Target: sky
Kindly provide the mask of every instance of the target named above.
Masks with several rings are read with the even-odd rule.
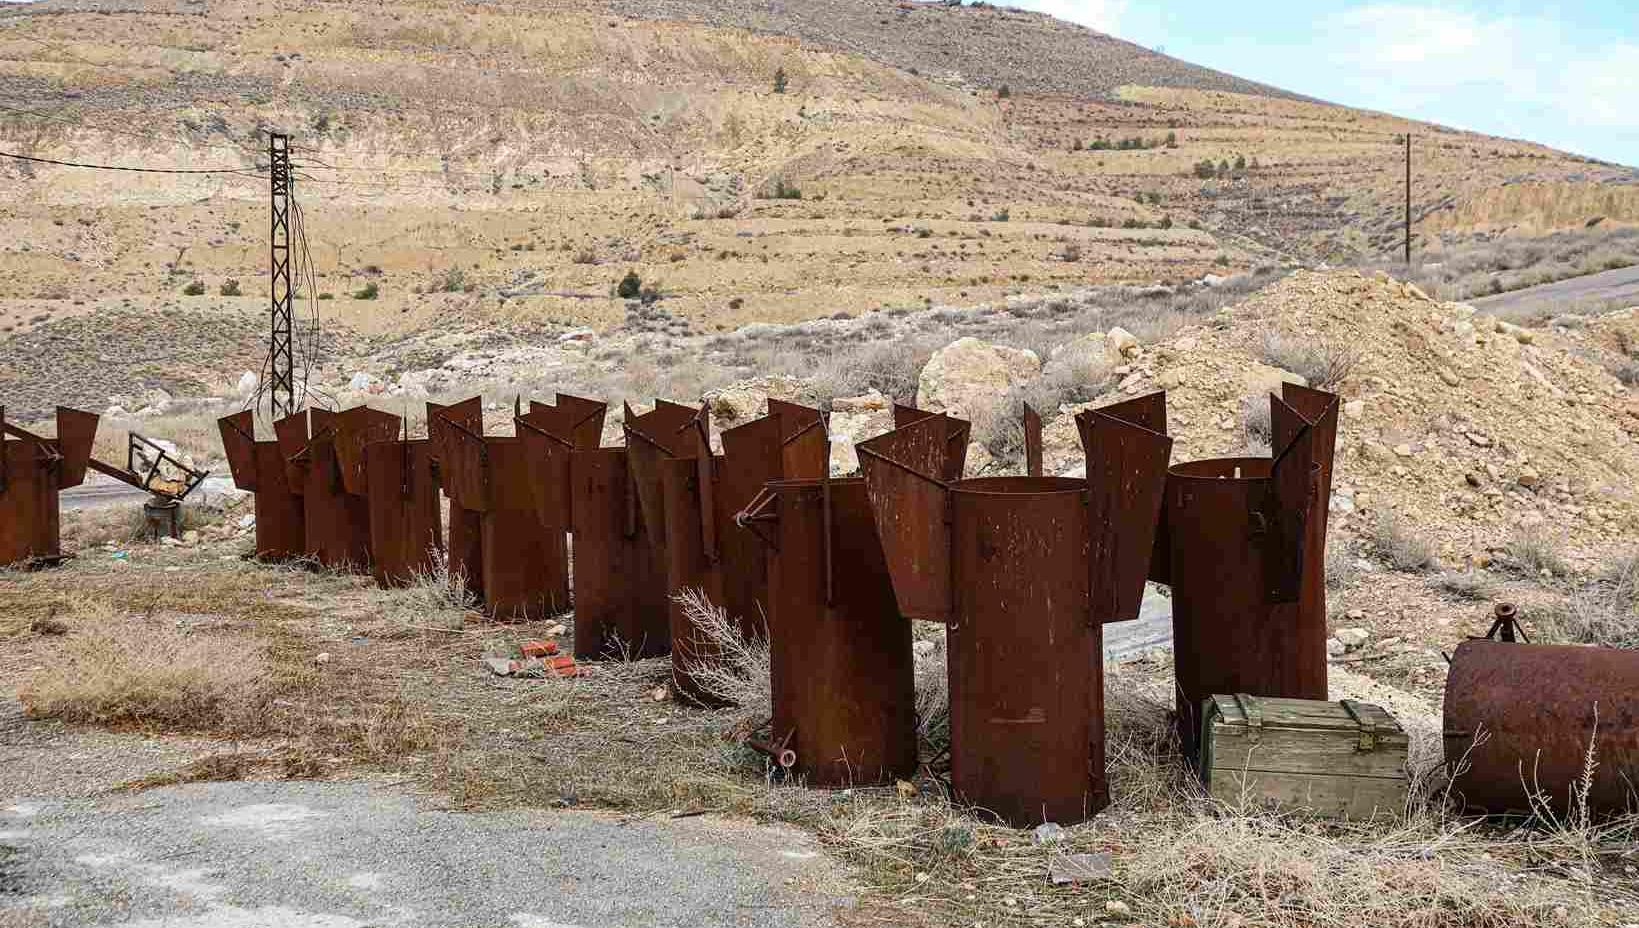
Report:
[[[1050,13],[1184,60],[1316,98],[1485,133],[1523,139],[1625,165],[1639,166],[1639,0],[1584,0],[1572,3],[1471,2],[1391,2],[1227,0],[1007,0],[1007,5]]]

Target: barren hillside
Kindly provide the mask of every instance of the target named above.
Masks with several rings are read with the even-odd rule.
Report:
[[[270,127],[293,133],[316,293],[328,324],[402,334],[452,318],[620,326],[628,314],[613,285],[634,270],[681,331],[723,331],[748,322],[982,301],[1097,283],[1183,282],[1260,266],[1385,255],[1400,234],[1400,134],[1415,133],[1422,242],[1619,223],[1639,218],[1630,173],[1546,149],[1313,102],[1199,68],[1042,16],[987,8],[850,0],[809,3],[474,2],[309,0],[272,7],[242,0],[49,0],[0,11],[0,150],[59,160],[195,169],[246,168],[250,174],[144,175],[5,161],[0,174],[0,332],[20,332],[133,299],[164,313],[183,305],[253,310],[265,296],[265,184],[256,175]],[[214,299],[230,278],[244,296]],[[197,280],[205,298],[182,295]]]

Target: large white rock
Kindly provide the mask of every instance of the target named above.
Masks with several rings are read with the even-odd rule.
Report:
[[[844,476],[856,473],[859,469],[858,457],[854,447],[856,443],[884,433],[892,428],[891,412],[885,407],[856,411],[842,411],[835,406],[829,421],[829,433],[831,445],[830,469],[833,475]]]
[[[254,372],[248,371],[244,371],[237,382],[236,389],[236,394],[241,397],[247,397],[255,393],[259,384],[259,378]]]
[[[931,412],[946,412],[954,416],[971,420],[997,407],[1010,388],[1041,374],[1041,361],[1033,351],[993,345],[973,337],[964,337],[935,352],[921,372],[918,391],[918,406]]]

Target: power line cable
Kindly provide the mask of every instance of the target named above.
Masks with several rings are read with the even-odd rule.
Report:
[[[110,165],[67,161],[30,156],[10,152],[0,151],[0,156],[20,161],[89,169],[156,174],[228,174],[259,178],[264,172],[244,168],[198,169],[153,168]]]

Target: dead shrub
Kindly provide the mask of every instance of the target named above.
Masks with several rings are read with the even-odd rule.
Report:
[[[1305,378],[1309,386],[1324,390],[1331,390],[1342,384],[1352,373],[1362,359],[1359,347],[1344,342],[1328,339],[1307,340],[1271,331],[1264,335],[1260,347],[1262,360],[1275,367],[1295,373]]]
[[[1518,574],[1535,578],[1545,576],[1564,576],[1568,571],[1561,543],[1542,527],[1523,528],[1505,544],[1503,566]]]
[[[1424,537],[1417,535],[1403,519],[1391,512],[1383,512],[1371,529],[1370,540],[1379,558],[1396,570],[1413,573],[1426,571],[1436,566],[1437,561],[1433,545]]]
[[[1098,361],[1083,360],[1071,365],[1053,365],[1043,375],[1012,387],[997,406],[974,416],[973,439],[988,449],[1000,467],[1022,470],[1025,453],[1024,414],[1026,405],[1035,410],[1045,421],[1051,419],[1062,406],[1089,403],[1103,395],[1113,386],[1114,378],[1110,366]]]
[[[695,630],[695,651],[698,656],[687,661],[685,670],[709,698],[735,707],[749,717],[768,717],[772,715],[772,696],[770,672],[770,654],[765,623],[758,617],[762,635],[749,633],[735,617],[729,616],[724,608],[715,605],[697,588],[684,588],[672,596],[673,601],[681,606]]]
[[[1631,554],[1615,561],[1598,576],[1579,585],[1560,603],[1544,612],[1542,622],[1549,635],[1555,640],[1617,648],[1639,648],[1639,554]]]
[[[251,733],[262,731],[274,688],[270,664],[256,640],[202,634],[192,635],[164,627],[129,625],[70,636],[60,659],[29,681],[18,695],[30,716],[83,724],[189,732],[212,731]]]

